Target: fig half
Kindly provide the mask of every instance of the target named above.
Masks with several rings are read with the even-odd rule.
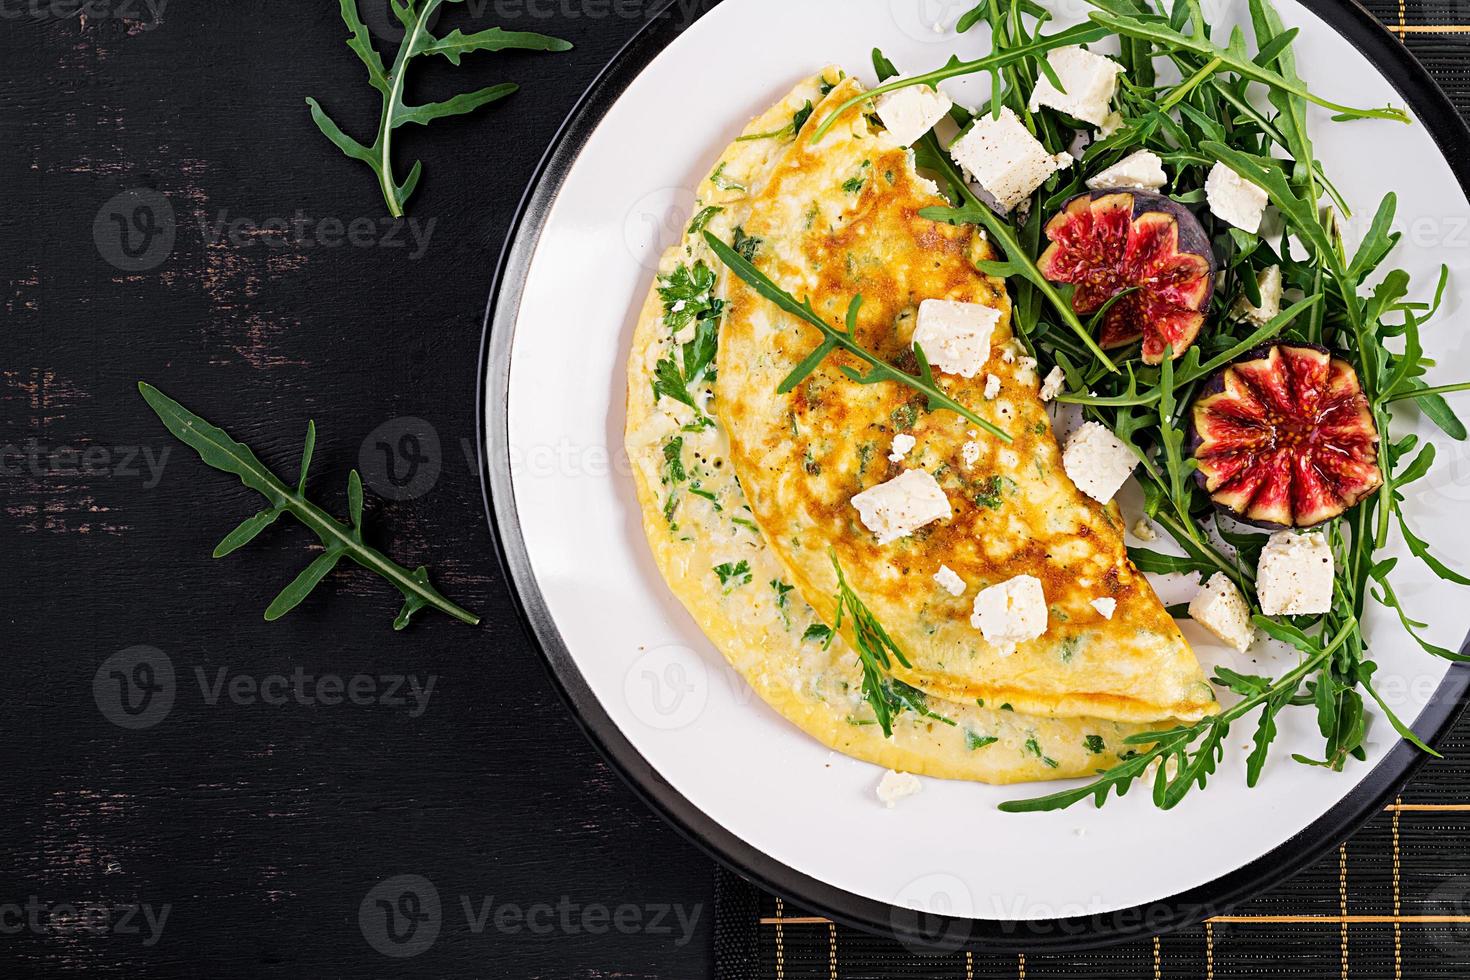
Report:
[[[1050,282],[1073,284],[1072,309],[1081,316],[1092,316],[1116,295],[1130,289],[1104,313],[1098,339],[1103,348],[1121,347],[1142,338],[1142,359],[1149,364],[1161,364],[1166,347],[1172,346],[1173,358],[1179,358],[1195,340],[1205,320],[1214,286],[1216,263],[1208,236],[1191,211],[1165,196],[1133,189],[1103,189],[1072,198],[1044,227],[1050,243],[1038,261],[1039,270]]]
[[[1271,528],[1314,527],[1343,513],[1382,484],[1378,461],[1378,435],[1373,416],[1354,367],[1320,347],[1303,344],[1275,344],[1254,350],[1207,381],[1191,410],[1193,455],[1198,462],[1197,478],[1218,506],[1248,523]]]

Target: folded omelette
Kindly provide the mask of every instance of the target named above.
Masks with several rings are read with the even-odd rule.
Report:
[[[975,266],[992,255],[982,233],[924,220],[918,210],[943,202],[933,185],[914,171],[913,157],[857,105],[816,145],[803,126],[862,89],[831,67],[803,83],[747,127],[708,172],[683,240],[665,255],[635,331],[630,357],[626,440],[649,544],[666,582],[721,653],[772,708],[832,749],[887,767],[928,775],[1001,783],[1085,775],[1115,764],[1128,735],[1215,711],[1214,698],[1194,656],[1146,581],[1127,559],[1118,516],[1081,494],[1065,476],[1030,358],[1011,336],[1005,287]],[[834,354],[792,392],[777,395],[777,385],[822,339],[812,327],[782,313],[728,273],[702,241],[707,230],[832,322],[840,324],[852,295],[864,297],[855,334],[868,349],[899,364],[910,358],[916,307],[926,298],[991,305],[1002,313],[986,372],[972,379],[937,374],[949,394],[1014,437],[1007,445],[950,412],[928,412],[911,390],[894,384],[857,385],[839,373],[843,358]],[[863,698],[859,656],[842,635],[832,636],[837,590],[834,555],[851,587],[905,653],[911,667],[893,664],[889,700],[898,710],[887,738]],[[950,500],[952,517],[884,545],[861,523],[851,497],[909,470],[933,474]],[[969,620],[977,591],[1020,574],[1040,578],[1049,607],[1046,633],[1013,649],[991,647]],[[964,594],[955,597],[933,578],[942,565],[964,580]],[[1117,603],[1109,620],[1092,603],[1101,597]],[[1000,378],[1000,389],[986,398],[986,373]],[[912,437],[912,448],[898,453],[897,435]]]

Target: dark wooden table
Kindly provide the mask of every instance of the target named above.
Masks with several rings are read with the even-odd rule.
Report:
[[[513,618],[484,519],[474,455],[476,356],[494,259],[536,161],[585,86],[658,4],[651,0],[477,0],[446,15],[442,27],[532,29],[568,37],[577,47],[565,55],[480,55],[419,71],[412,96],[426,100],[508,79],[524,83],[521,93],[474,116],[399,132],[405,151],[426,163],[410,226],[390,235],[372,174],[333,149],[312,126],[303,99],[316,95],[351,132],[372,132],[378,109],[331,0],[3,0],[0,4],[0,281],[0,504],[6,694],[0,757],[0,977],[49,976],[70,969],[129,976],[697,977],[710,973],[712,864],[637,801],[582,738]],[[263,622],[266,604],[311,559],[312,536],[284,522],[229,559],[211,560],[212,546],[261,500],[172,441],[138,396],[144,378],[233,433],[290,476],[309,417],[319,428],[312,492],[340,515],[352,466],[368,476],[367,534],[407,565],[428,564],[443,590],[484,617],[478,629],[432,614],[395,634],[396,592],[352,566],[280,622]],[[120,714],[115,671],[121,653],[175,676],[171,706]],[[385,899],[401,938],[414,908],[397,876],[422,877],[438,896],[438,916],[421,881],[418,956],[387,958]],[[387,25],[385,0],[363,0],[378,25]],[[433,690],[416,702],[407,678]]]

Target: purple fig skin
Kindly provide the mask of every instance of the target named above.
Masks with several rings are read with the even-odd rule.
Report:
[[[1204,398],[1221,393],[1225,390],[1225,373],[1238,364],[1264,359],[1273,347],[1282,346],[1310,349],[1333,356],[1332,350],[1324,346],[1303,341],[1278,341],[1264,343],[1243,353],[1209,377],[1199,389],[1188,413],[1187,438],[1188,453],[1193,458],[1204,441],[1198,434],[1195,426],[1193,404]],[[1229,508],[1212,501],[1214,509],[1240,524],[1272,531],[1286,530],[1293,526],[1249,518]],[[1197,485],[1208,494],[1207,475],[1198,467],[1193,474]]]

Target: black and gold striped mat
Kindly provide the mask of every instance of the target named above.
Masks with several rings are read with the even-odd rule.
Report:
[[[1291,980],[1470,980],[1470,719],[1468,715],[1443,747],[1445,759],[1431,761],[1395,802],[1340,848],[1307,871],[1226,915],[1163,937],[1090,952],[1016,955],[960,951],[920,956],[896,942],[837,925],[765,893],[723,869],[717,882],[716,973],[719,980],[846,980],[1014,978],[1018,980],[1144,978]],[[1366,0],[1366,6],[1422,61],[1463,114],[1470,116],[1470,0]]]

